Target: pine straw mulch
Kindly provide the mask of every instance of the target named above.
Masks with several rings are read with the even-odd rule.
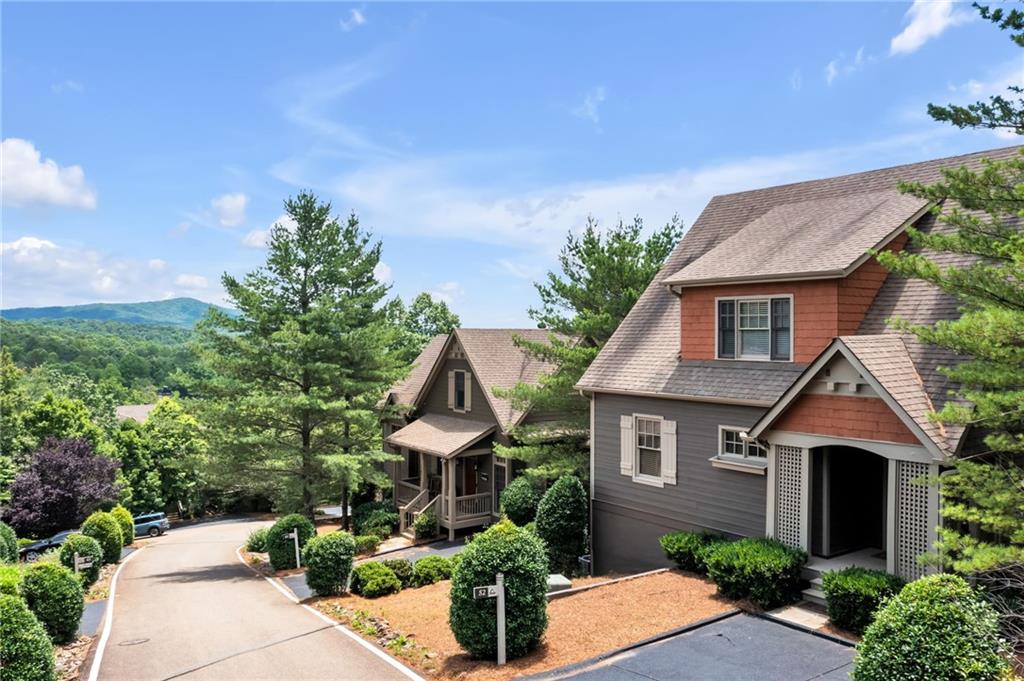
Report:
[[[471,659],[458,645],[447,624],[450,581],[413,589],[376,599],[367,599],[352,595],[316,600],[314,606],[379,644],[421,672],[438,678],[494,681],[558,668],[734,608],[736,604],[717,595],[715,585],[708,580],[674,570],[607,585],[549,601],[548,607],[549,626],[537,650],[500,668],[492,662]],[[574,587],[601,580],[590,579],[574,583]]]

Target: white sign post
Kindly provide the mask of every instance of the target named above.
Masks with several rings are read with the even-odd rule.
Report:
[[[296,564],[296,568],[301,567],[300,560],[299,537],[298,532],[296,527],[292,532],[285,535],[286,538],[290,538],[294,540],[295,560]]]
[[[499,666],[506,664],[506,638],[505,627],[506,623],[505,608],[505,590],[503,573],[496,573],[496,584],[474,587],[473,594],[475,599],[492,598],[497,598],[497,662]]]
[[[74,570],[76,574],[85,569],[92,568],[93,562],[90,558],[81,556],[78,552],[74,552]]]

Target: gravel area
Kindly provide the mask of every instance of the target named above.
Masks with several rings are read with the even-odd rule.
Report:
[[[62,646],[55,647],[55,651],[57,678],[61,681],[70,681],[78,678],[81,666],[88,654],[94,636],[80,636],[75,640]]]
[[[499,669],[494,663],[473,660],[460,649],[447,624],[449,581],[376,599],[366,599],[351,595],[317,601],[328,614],[333,603],[350,611],[364,611],[371,616],[385,620],[392,629],[410,638],[426,651],[422,660],[404,658],[424,672],[442,678],[496,680],[545,671],[590,658],[601,653],[731,609],[736,604],[718,596],[713,583],[691,575],[669,571],[590,590],[552,601],[548,605],[549,625],[544,639],[536,651]],[[574,586],[594,582],[594,577],[574,582]]]

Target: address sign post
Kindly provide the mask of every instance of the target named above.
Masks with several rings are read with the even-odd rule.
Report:
[[[475,599],[492,598],[497,598],[497,665],[504,665],[506,661],[506,640],[505,627],[506,623],[505,608],[505,596],[504,577],[503,573],[496,573],[496,584],[474,587],[473,594]]]

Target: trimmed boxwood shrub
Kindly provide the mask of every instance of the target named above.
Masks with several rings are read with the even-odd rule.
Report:
[[[56,679],[53,647],[44,627],[30,610],[22,599],[8,595],[0,595],[0,667],[3,671],[3,681],[52,681]]]
[[[97,511],[90,515],[83,524],[81,530],[82,534],[94,538],[101,546],[103,553],[103,560],[104,564],[116,563],[120,560],[123,541],[121,527],[113,515],[107,512]]]
[[[898,577],[882,571],[853,566],[841,570],[827,572],[822,575],[822,589],[825,595],[828,615],[833,624],[848,631],[858,634],[862,634],[873,618],[875,612],[884,599],[888,598],[899,592],[904,585],[904,581]]]
[[[502,492],[500,498],[500,504],[501,512],[517,525],[522,526],[534,520],[536,516],[538,508],[543,492],[540,488],[526,477],[521,476],[512,480]]]
[[[19,544],[14,529],[0,520],[0,563],[11,562],[17,562],[19,554]]]
[[[415,539],[430,539],[437,536],[439,531],[438,520],[436,514],[432,511],[427,511],[417,515],[413,523],[413,528]]]
[[[992,680],[1010,678],[1010,667],[1005,643],[999,638],[998,613],[960,577],[952,574],[939,574],[924,577],[908,584],[878,611],[874,620],[867,628],[855,659],[852,677],[855,681],[870,681],[924,679],[931,681],[976,680]]]
[[[581,482],[576,478],[568,475],[560,477],[543,496],[538,506],[536,524],[537,534],[547,547],[548,569],[552,572],[570,576],[579,571],[579,557],[587,553],[587,523],[589,511],[586,492]]]
[[[127,546],[133,543],[135,538],[134,521],[133,517],[130,511],[121,505],[116,505],[110,512],[118,522],[122,532],[123,545]]]
[[[348,583],[355,552],[355,542],[348,532],[333,532],[325,535],[313,537],[302,550],[302,561],[306,568],[305,578],[308,586],[316,595],[323,596],[335,595],[343,591]]]
[[[424,586],[452,578],[452,567],[451,562],[448,558],[437,555],[432,555],[417,560],[414,565],[414,574],[413,581],[416,586]]]
[[[373,554],[381,543],[380,537],[376,535],[370,534],[368,535],[359,535],[354,537],[357,554],[366,555]]]
[[[20,588],[21,594],[29,608],[43,625],[52,641],[57,644],[67,643],[75,638],[84,607],[84,597],[81,582],[72,571],[61,565],[45,562],[35,564],[26,570]]]
[[[21,582],[23,575],[23,568],[16,564],[0,565],[0,595],[20,596],[18,588]]]
[[[727,541],[724,536],[710,532],[678,531],[664,535],[660,538],[659,542],[667,558],[676,563],[678,569],[704,574],[708,571],[704,560],[708,547]]]
[[[290,514],[281,518],[268,530],[266,538],[266,548],[272,567],[276,570],[292,569],[296,567],[295,556],[294,540],[285,536],[298,529],[299,545],[300,551],[316,533],[313,523],[307,518],[300,514]]]
[[[262,527],[253,530],[248,536],[246,542],[246,550],[249,552],[261,553],[267,551],[267,537],[270,527]]]
[[[807,554],[802,550],[786,546],[777,540],[765,538],[745,538],[736,541],[719,544],[705,554],[704,559],[708,569],[708,574],[718,587],[719,592],[728,598],[748,598],[761,608],[769,609],[795,601],[800,594],[801,568],[807,559]]]
[[[84,569],[78,574],[84,586],[89,587],[98,580],[103,562],[103,551],[99,543],[92,537],[76,533],[69,536],[62,545],[59,552],[59,560],[62,565],[74,572],[74,556],[76,552],[81,556],[92,560],[92,566]]]
[[[449,623],[456,640],[473,657],[493,659],[497,653],[496,599],[473,599],[473,587],[494,584],[496,573],[504,573],[506,592],[506,652],[509,659],[523,656],[536,647],[547,626],[547,576],[546,555],[543,543],[538,537],[518,527],[506,519],[473,538],[461,554],[461,559],[453,576],[450,593]]]
[[[392,570],[399,579],[403,588],[409,587],[414,585],[414,567],[412,561],[405,559],[388,559],[380,562],[387,567]]]
[[[351,582],[349,586],[350,591],[368,598],[375,598],[400,591],[402,587],[401,581],[390,568],[377,561],[370,561],[358,565],[353,569]]]

